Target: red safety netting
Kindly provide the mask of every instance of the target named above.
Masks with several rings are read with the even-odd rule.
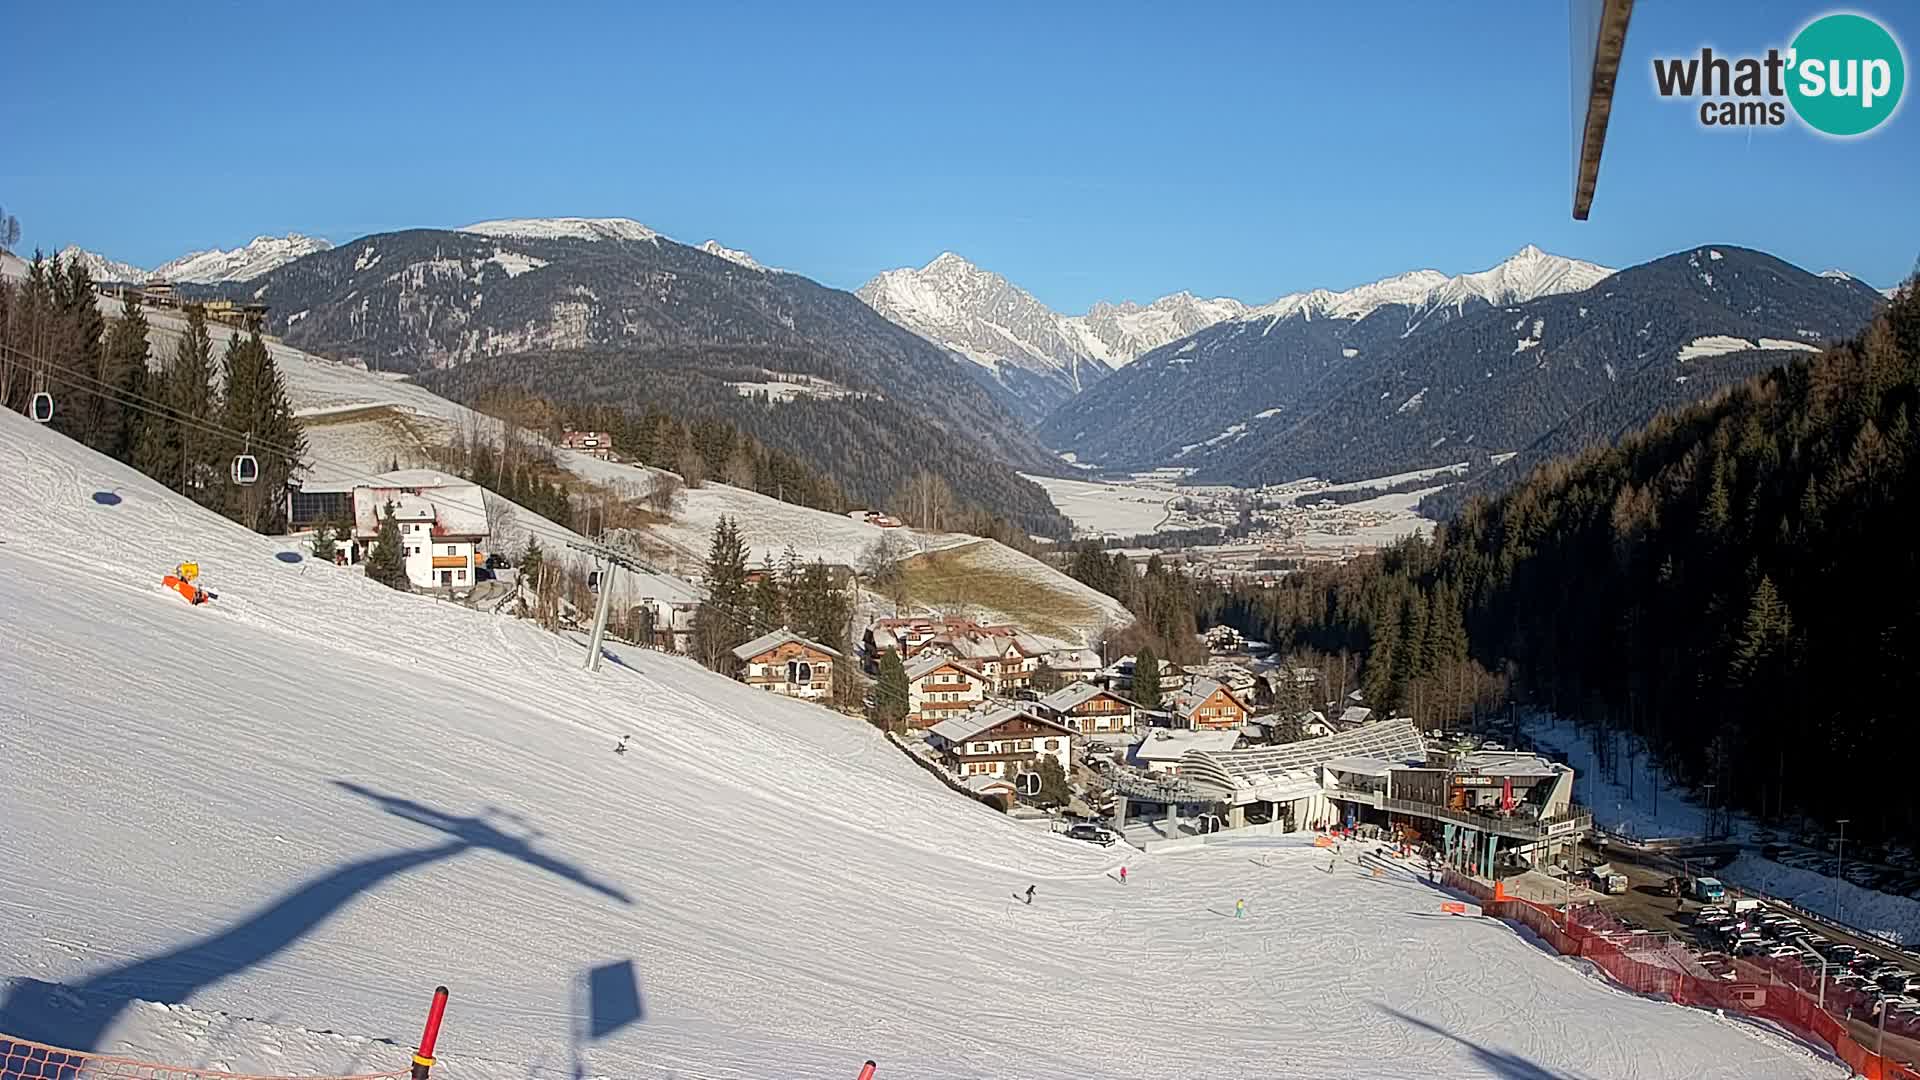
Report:
[[[69,1050],[0,1034],[0,1080],[290,1080],[294,1078],[240,1074],[140,1061],[134,1059]],[[325,1080],[396,1080],[410,1075],[410,1069],[350,1077],[321,1078]]]
[[[1749,1015],[1825,1045],[1860,1076],[1873,1080],[1920,1080],[1920,1071],[1901,1060],[1891,1042],[1884,1058],[1869,1048],[1878,1042],[1878,1033],[1863,1035],[1854,1025],[1877,1019],[1865,996],[1830,983],[1821,990],[1819,973],[1789,958],[1728,958],[1712,966],[1669,935],[1628,928],[1597,908],[1557,908],[1500,895],[1481,881],[1447,869],[1443,880],[1446,887],[1476,897],[1485,913],[1522,924],[1559,953],[1588,960],[1623,987],[1644,994],[1668,998],[1676,1003]],[[1887,1038],[1920,1040],[1920,1024],[1895,1015],[1886,1022]]]

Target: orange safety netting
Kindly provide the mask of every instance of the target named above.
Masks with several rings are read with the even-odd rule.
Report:
[[[0,1080],[290,1080],[294,1078],[242,1074],[140,1061],[133,1059],[69,1050],[0,1034]],[[319,1078],[323,1080],[396,1080],[410,1075],[410,1069],[350,1077]],[[317,1080],[312,1076],[300,1080]]]
[[[1835,1055],[1867,1080],[1920,1080],[1920,1070],[1899,1058],[1892,1044],[1883,1058],[1862,1037],[1878,1042],[1878,1033],[1857,1036],[1855,1025],[1877,1017],[1865,996],[1830,983],[1822,987],[1818,974],[1792,958],[1729,958],[1721,970],[1709,970],[1698,956],[1670,936],[1628,928],[1597,908],[1556,908],[1516,898],[1499,897],[1483,882],[1447,869],[1444,886],[1476,897],[1486,914],[1520,923],[1562,955],[1577,956],[1592,962],[1617,983],[1633,991],[1669,998],[1677,1003],[1750,1015],[1830,1047]],[[1900,1017],[1886,1021],[1886,1036],[1920,1041],[1920,1026]]]

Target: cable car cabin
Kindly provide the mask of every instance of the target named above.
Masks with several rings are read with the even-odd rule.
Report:
[[[54,416],[54,402],[50,392],[40,391],[34,394],[31,401],[30,412],[31,419],[39,423],[48,423]]]
[[[250,454],[241,454],[234,458],[231,469],[232,480],[237,484],[244,485],[250,485],[256,482],[259,476],[259,467],[256,458]]]

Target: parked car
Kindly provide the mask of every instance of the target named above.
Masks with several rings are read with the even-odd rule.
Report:
[[[1767,949],[1765,955],[1773,959],[1799,958],[1800,954],[1799,950],[1791,946],[1785,945],[1774,945]]]
[[[1066,829],[1066,836],[1072,839],[1095,843],[1101,846],[1110,846],[1118,840],[1118,836],[1105,826],[1089,823],[1078,823]]]
[[[512,568],[512,563],[508,558],[497,552],[489,553],[483,565],[485,569],[497,571]]]

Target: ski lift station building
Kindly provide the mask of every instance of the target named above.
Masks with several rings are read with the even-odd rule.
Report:
[[[1591,815],[1572,805],[1574,770],[1533,754],[1516,752],[1431,753],[1413,720],[1395,718],[1331,735],[1282,745],[1238,749],[1188,748],[1171,769],[1148,776],[1124,775],[1116,779],[1113,826],[1124,832],[1145,822],[1154,838],[1170,840],[1257,825],[1285,829],[1367,824],[1409,827],[1442,848],[1463,868],[1487,872],[1504,860],[1573,844],[1591,828]]]

